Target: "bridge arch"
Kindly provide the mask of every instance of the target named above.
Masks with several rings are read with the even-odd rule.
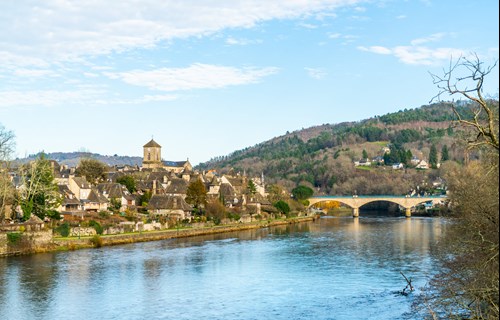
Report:
[[[446,199],[446,197],[438,196],[417,197],[401,196],[395,196],[382,195],[378,196],[323,196],[313,197],[309,199],[309,208],[321,202],[336,201],[352,208],[354,217],[359,217],[359,208],[369,203],[381,201],[394,203],[399,205],[405,209],[405,215],[410,218],[411,214],[411,208],[426,202],[439,200],[440,201]]]

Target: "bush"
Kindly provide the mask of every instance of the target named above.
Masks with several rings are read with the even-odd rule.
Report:
[[[61,235],[63,237],[68,237],[70,233],[70,225],[66,222],[56,228],[55,231]]]
[[[281,213],[287,215],[290,213],[290,206],[284,201],[280,200],[274,204],[274,207]]]
[[[93,236],[89,241],[95,246],[93,247],[99,248],[97,247],[102,247],[103,243],[103,242],[102,238],[98,235]]]
[[[14,245],[20,242],[20,241],[22,237],[22,233],[18,232],[10,232],[8,233],[7,234],[7,239],[9,244],[13,244]]]
[[[96,231],[96,233],[100,235],[103,234],[104,229],[103,228],[99,223],[93,220],[90,220],[89,223],[89,227],[93,227]]]

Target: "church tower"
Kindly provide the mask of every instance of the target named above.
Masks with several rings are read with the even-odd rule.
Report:
[[[156,142],[152,139],[148,143],[143,146],[144,155],[143,156],[143,165],[142,163],[143,168],[159,168],[163,167],[163,164],[161,160],[161,146]]]

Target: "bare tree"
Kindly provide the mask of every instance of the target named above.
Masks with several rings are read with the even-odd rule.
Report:
[[[13,194],[14,190],[9,175],[10,165],[9,161],[14,151],[15,144],[14,139],[15,137],[12,131],[6,130],[0,123],[0,222],[5,218],[5,210],[7,206],[13,199]]]
[[[452,205],[452,216],[454,222],[445,233],[441,243],[442,257],[442,270],[431,282],[431,294],[426,297],[434,310],[448,318],[499,319],[499,183],[498,100],[486,99],[483,94],[483,87],[486,76],[490,74],[496,65],[485,67],[476,54],[473,60],[461,57],[445,71],[443,76],[432,75],[439,92],[434,98],[440,98],[443,94],[458,95],[466,99],[469,108],[460,108],[454,103],[452,107],[457,119],[457,124],[474,132],[474,137],[468,141],[468,148],[482,147],[483,151],[480,161],[473,161],[461,167],[450,168],[445,176],[450,192],[449,198]]]
[[[440,100],[442,95],[459,96],[468,100],[471,104],[471,108],[472,114],[465,114],[459,111],[455,103],[451,106],[457,118],[457,122],[461,125],[473,129],[475,133],[475,137],[468,141],[470,147],[475,147],[487,145],[499,151],[498,124],[498,104],[495,106],[492,101],[484,97],[483,88],[485,79],[497,65],[498,59],[492,66],[485,66],[475,53],[473,59],[461,57],[454,62],[451,59],[448,71],[444,70],[442,76],[431,74],[434,84],[438,86],[439,92],[431,101],[436,99]]]

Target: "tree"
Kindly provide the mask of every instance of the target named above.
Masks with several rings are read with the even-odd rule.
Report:
[[[438,94],[431,100],[440,99],[442,95],[446,94],[450,96],[458,96],[465,99],[470,102],[470,113],[464,113],[459,110],[456,103],[452,104],[452,108],[457,120],[458,124],[464,127],[472,129],[474,136],[468,141],[469,147],[476,147],[486,145],[499,151],[498,99],[494,105],[494,100],[488,100],[483,95],[483,86],[486,78],[497,65],[498,60],[492,65],[486,68],[476,54],[472,60],[461,56],[454,64],[451,60],[449,70],[445,72],[443,76],[431,74],[434,82],[437,86],[439,90]]]
[[[282,200],[278,200],[274,205],[275,208],[281,213],[287,215],[290,213],[290,207],[287,202],[286,202]]]
[[[497,64],[484,68],[482,63],[475,55],[475,61],[460,57],[456,63],[450,63],[450,69],[444,72],[444,76],[432,76],[439,89],[438,98],[443,94],[456,95],[467,98],[470,112],[464,112],[453,103],[452,107],[457,119],[457,124],[473,133],[473,138],[467,140],[469,149],[481,149],[483,156],[480,160],[467,163],[462,167],[451,168],[445,177],[448,183],[452,208],[453,227],[444,236],[442,249],[443,253],[442,262],[445,269],[435,277],[431,284],[431,291],[437,292],[436,296],[429,293],[426,299],[436,311],[445,313],[450,318],[489,319],[499,319],[499,193],[498,100],[485,100],[482,91],[485,78]]]
[[[130,175],[126,175],[118,178],[116,181],[118,183],[125,186],[130,193],[134,193],[136,190],[136,182],[134,177]]]
[[[100,161],[95,159],[88,158],[86,159],[81,159],[77,167],[76,171],[76,175],[85,177],[88,182],[94,185],[102,181],[106,178],[106,172],[108,168],[107,165]]]
[[[44,219],[48,212],[52,209],[56,208],[60,203],[62,199],[58,192],[58,187],[54,180],[54,176],[52,166],[42,153],[39,158],[32,162],[23,166],[20,170],[20,174],[22,183],[18,196],[18,202],[23,212],[23,220],[26,220],[30,218],[31,214],[36,214],[40,219]]]
[[[187,188],[186,194],[187,194],[186,198],[186,202],[194,206],[194,208],[200,210],[206,206],[207,200],[207,192],[205,186],[199,177],[198,179],[190,183]]]
[[[299,201],[307,200],[309,198],[314,194],[314,191],[310,188],[306,186],[300,185],[292,190],[292,194],[295,199]]]
[[[363,160],[364,159],[368,159],[368,154],[366,150],[364,149],[363,148],[362,155]]]
[[[8,172],[10,168],[10,159],[14,150],[15,145],[14,140],[15,137],[12,131],[6,130],[0,123],[0,221],[3,221],[7,205],[11,204],[14,198],[14,189],[9,177]]]
[[[251,178],[248,182],[247,186],[247,190],[250,195],[253,196],[257,193],[257,189],[255,184],[253,180]]]
[[[438,155],[436,146],[433,144],[432,144],[430,149],[429,156],[429,164],[431,167],[432,168],[437,168],[438,162]]]
[[[441,152],[441,162],[444,162],[449,160],[450,159],[449,157],[449,153],[447,145],[443,145]]]
[[[4,126],[0,124],[0,161],[3,162],[9,160],[13,152],[15,147],[15,143],[14,140],[15,136],[13,132],[8,130],[4,128]]]

